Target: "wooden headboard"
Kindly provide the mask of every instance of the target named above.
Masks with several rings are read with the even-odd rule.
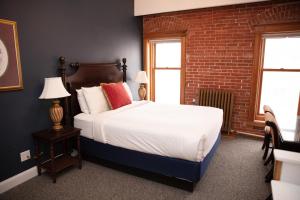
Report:
[[[126,72],[127,68],[126,63],[126,58],[122,58],[122,65],[119,61],[112,63],[71,63],[68,65],[66,65],[66,61],[64,57],[60,56],[59,59],[60,66],[58,68],[59,74],[62,78],[64,84],[66,88],[71,95],[71,96],[64,99],[63,108],[64,106],[64,125],[73,125],[73,117],[81,112],[77,98],[76,89],[80,89],[81,87],[85,87],[98,86],[102,83],[126,82]],[[66,75],[67,66],[68,66],[76,71],[71,76]]]

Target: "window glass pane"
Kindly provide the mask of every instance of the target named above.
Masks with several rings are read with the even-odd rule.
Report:
[[[155,102],[170,104],[180,104],[180,70],[155,70]]]
[[[300,72],[274,72],[264,71],[263,74],[262,90],[260,108],[260,113],[263,113],[263,105],[270,105],[272,109],[273,109],[280,127],[280,128],[285,129],[294,129],[295,127],[297,115],[298,102],[300,90]]]
[[[158,42],[154,45],[156,45],[156,66],[157,68],[162,67],[178,67],[178,69],[181,65],[181,42],[179,41],[169,41],[165,42]]]
[[[277,69],[281,68],[290,69],[300,69],[300,36],[297,37],[295,36],[291,37],[286,37],[266,38],[265,41],[265,48],[264,63],[263,67],[266,68],[272,68]]]

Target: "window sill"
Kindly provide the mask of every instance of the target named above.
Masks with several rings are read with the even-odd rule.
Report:
[[[265,126],[265,122],[261,120],[254,120],[252,123],[253,126],[259,128],[264,128]]]

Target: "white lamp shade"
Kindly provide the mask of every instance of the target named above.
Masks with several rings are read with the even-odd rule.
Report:
[[[39,99],[53,99],[65,97],[70,96],[70,93],[68,93],[63,84],[61,77],[54,77],[50,78],[45,78],[45,81],[43,90],[41,95],[40,95]]]
[[[148,80],[147,75],[145,71],[139,71],[137,74],[135,81],[138,83],[148,83]]]

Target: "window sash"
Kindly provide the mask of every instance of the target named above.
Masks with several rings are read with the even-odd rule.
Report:
[[[300,32],[296,32],[298,33],[285,33],[272,35],[268,34],[264,34],[263,37],[264,48],[262,54],[263,60],[262,64],[264,69],[300,69],[300,60],[299,56],[300,48]],[[285,51],[289,51],[288,53],[284,54],[281,53]]]
[[[300,73],[300,69],[273,69],[267,68],[267,69],[260,67],[262,68],[261,71],[260,84],[259,95],[257,101],[257,106],[256,111],[255,120],[262,121],[264,121],[264,113],[260,113],[260,108],[262,93],[263,77],[263,73],[266,72],[291,72]]]
[[[167,69],[163,69],[157,68],[153,70],[153,73],[155,78],[154,82],[155,86],[154,94],[154,100],[163,103],[180,104],[180,100],[181,82],[181,69],[171,69],[173,70]],[[161,73],[162,73],[167,76],[163,78],[163,80],[159,78]],[[168,101],[164,101],[166,100],[165,96],[166,92],[170,95],[167,96]],[[168,76],[170,76],[171,74],[172,80],[168,79]],[[161,96],[157,96],[158,94],[163,95]],[[176,88],[175,92],[172,90]]]
[[[176,68],[181,68],[181,52],[182,48],[181,47],[182,43],[180,39],[169,39],[165,40],[150,41],[153,43],[154,49],[153,48],[154,52],[153,51],[155,59],[154,66],[156,68],[169,68],[167,67]],[[158,60],[159,60],[161,56],[158,56],[157,53],[159,50],[157,49],[159,49],[157,45],[163,45],[165,44],[169,44],[174,45],[176,46],[172,48],[174,49],[175,48],[177,49],[175,50],[179,50],[179,52],[174,52],[176,51],[171,52],[176,54],[179,53],[179,58],[172,58],[171,61],[172,59],[171,63],[175,65],[171,66],[165,65],[162,60],[159,62],[163,62],[159,64],[164,64],[162,65],[158,65]],[[178,49],[177,48],[178,46],[180,48]],[[160,48],[164,48],[166,47],[162,47]],[[177,60],[178,59],[180,60]],[[169,63],[170,65],[170,62]]]
[[[277,72],[275,71],[282,72],[300,72],[300,69],[283,69],[285,68],[278,69],[266,68],[268,69],[265,68],[261,71],[272,71]]]
[[[261,86],[259,97],[260,97],[259,100],[257,115],[259,115],[263,116],[264,113],[260,113],[261,102],[262,94],[262,89],[264,78],[263,79],[264,72],[269,72],[274,73],[279,72],[283,73],[282,72],[284,73],[285,72],[289,73],[290,72],[300,73],[300,70],[295,71],[294,69],[294,71],[286,70],[263,70],[262,74],[261,83],[262,83]]]

